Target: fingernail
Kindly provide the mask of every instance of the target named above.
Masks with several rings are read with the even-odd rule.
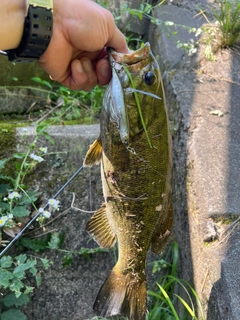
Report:
[[[77,61],[75,65],[76,70],[78,73],[82,73],[83,71],[82,65],[80,61]]]
[[[111,70],[109,64],[105,63],[107,64],[103,64],[101,67],[100,71],[102,76],[106,77],[110,76],[111,72]]]
[[[87,71],[91,71],[93,68],[91,61],[88,59],[86,59],[82,62],[84,70]]]

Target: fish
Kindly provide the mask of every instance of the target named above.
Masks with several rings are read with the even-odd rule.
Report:
[[[159,254],[164,250],[172,228],[173,221],[172,198],[172,146],[165,98],[161,75],[157,60],[153,54],[149,42],[140,48],[125,54],[119,53],[110,48],[109,53],[109,59],[112,69],[112,79],[104,93],[100,119],[100,136],[93,143],[88,150],[84,160],[84,166],[92,166],[96,164],[101,164],[101,175],[104,201],[100,209],[94,213],[86,225],[86,229],[99,245],[104,248],[111,248],[118,242],[118,260],[100,289],[93,307],[96,314],[103,317],[122,315],[131,320],[144,320],[147,312],[147,283],[145,266],[147,254],[150,248],[154,253]]]

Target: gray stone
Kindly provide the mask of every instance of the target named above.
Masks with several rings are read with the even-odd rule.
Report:
[[[108,9],[113,13],[116,18],[117,16],[116,22],[118,26],[121,30],[137,33],[135,34],[144,35],[146,32],[146,26],[147,20],[143,15],[142,20],[139,19],[137,15],[130,14],[128,10],[122,10],[126,7],[131,10],[135,10],[133,9],[139,10],[142,3],[142,0],[134,0],[129,3],[129,1],[121,0],[109,0],[107,6]]]
[[[36,88],[32,87],[33,88],[27,87],[19,89],[17,88],[11,88],[2,86],[0,89],[0,113],[6,115],[17,114],[21,114],[25,113],[26,114],[30,111],[32,112],[41,109],[46,106],[47,94]]]
[[[13,114],[11,113],[20,114],[26,112],[31,108],[31,111],[39,110],[46,105],[47,94],[42,92],[41,90],[37,89],[36,82],[32,81],[31,78],[38,77],[44,80],[49,80],[48,75],[39,67],[37,63],[16,63],[16,64],[9,62],[5,56],[0,55],[0,71],[1,69],[0,78],[0,113],[3,114]]]
[[[195,37],[195,32],[189,33],[190,28],[199,28],[203,23],[203,18],[194,18],[192,12],[182,8],[168,5],[158,7],[154,10],[153,14],[157,21],[155,25],[150,25],[149,40],[152,45],[152,49],[160,63],[161,69],[168,70],[190,67],[195,65],[201,57],[197,59],[195,56],[188,56],[185,50],[177,47],[177,40],[182,44],[189,43],[191,38],[195,42],[199,39]],[[172,34],[176,32],[178,33],[176,35]]]
[[[211,242],[217,239],[217,232],[216,227],[213,220],[212,219],[208,219],[203,222],[203,235],[204,233],[203,240],[205,242]]]

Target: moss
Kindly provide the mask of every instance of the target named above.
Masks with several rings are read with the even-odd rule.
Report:
[[[15,164],[15,159],[12,158],[12,156],[16,151],[16,128],[23,127],[21,126],[26,126],[26,124],[18,123],[0,122],[0,158],[1,160],[6,159],[10,159],[6,164],[4,170],[3,169],[3,174],[10,177],[15,178],[16,169]]]
[[[234,214],[232,215],[228,215],[217,217],[214,219],[216,223],[220,223],[226,225],[228,225],[232,223],[238,219],[239,217],[239,215],[234,215]]]
[[[0,123],[0,137],[1,135],[0,144],[0,159],[9,158],[16,149],[16,139],[15,141],[16,126],[11,124],[5,123]]]

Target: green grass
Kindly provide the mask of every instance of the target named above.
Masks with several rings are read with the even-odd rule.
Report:
[[[200,300],[196,292],[190,284],[185,280],[180,279],[177,274],[177,266],[179,254],[178,243],[173,242],[167,252],[165,259],[159,261],[162,267],[156,268],[156,261],[152,272],[154,273],[154,267],[158,272],[162,273],[164,267],[166,270],[165,274],[157,281],[155,291],[148,291],[148,295],[151,302],[149,306],[149,312],[146,317],[146,320],[183,320],[187,319],[200,320],[204,320],[204,314],[202,309]],[[183,312],[178,311],[179,302],[182,304]]]
[[[221,44],[224,47],[230,47],[237,43],[240,37],[240,4],[238,0],[220,0],[219,3],[220,10],[218,12],[217,10],[213,10],[215,16],[219,24],[219,27],[222,35]]]

